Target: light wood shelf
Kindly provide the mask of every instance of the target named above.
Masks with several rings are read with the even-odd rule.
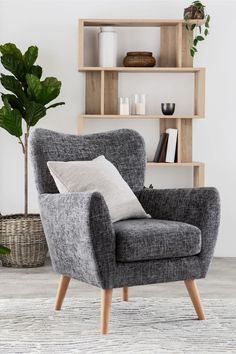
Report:
[[[121,27],[151,27],[172,26],[176,26],[180,24],[184,25],[185,21],[181,19],[81,19],[80,22],[82,22],[84,27],[98,27],[107,25]],[[188,24],[192,24],[201,25],[205,23],[205,20],[190,20]]]
[[[78,68],[80,72],[110,72],[117,72],[132,73],[132,72],[136,73],[140,72],[141,73],[196,73],[201,71],[205,71],[205,69],[200,67],[194,67],[196,68],[190,67],[88,67],[82,66]]]
[[[198,166],[203,167],[204,165],[204,163],[200,162],[185,162],[167,163],[163,163],[151,162],[147,162],[147,166],[150,167],[200,167]]]
[[[86,114],[82,114],[79,116],[85,119],[144,119],[142,120],[148,119],[152,119],[154,120],[161,119],[203,119],[197,115],[174,115],[170,116],[164,115],[120,115],[108,115],[110,114],[105,115],[99,114],[100,115],[91,114],[93,115]]]
[[[164,163],[148,162],[146,167],[151,168],[170,167],[174,168],[181,167],[189,167],[193,169],[193,185],[196,187],[204,186],[204,163],[200,162],[191,162],[192,158],[192,119],[204,118],[205,112],[205,68],[199,67],[193,67],[193,59],[190,54],[190,49],[192,41],[185,27],[183,19],[81,19],[79,22],[79,71],[85,74],[86,78],[85,89],[85,113],[79,115],[78,124],[78,130],[79,134],[83,134],[85,121],[88,119],[139,120],[159,120],[160,133],[165,132],[169,128],[175,128],[178,130],[177,163]],[[125,74],[132,73],[158,74],[167,73],[180,75],[185,73],[194,75],[194,105],[193,114],[167,116],[160,114],[151,114],[143,116],[133,115],[118,115],[118,85],[120,74]],[[84,50],[87,44],[85,46],[85,32],[87,27],[98,27],[107,25],[121,27],[160,27],[160,56],[158,62],[159,66],[147,68],[143,67],[90,67],[86,65],[85,60]],[[191,20],[190,24],[203,24],[205,20]]]

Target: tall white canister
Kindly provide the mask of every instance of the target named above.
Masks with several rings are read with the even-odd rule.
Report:
[[[98,35],[99,45],[99,66],[102,67],[113,67],[117,66],[117,34],[112,26],[105,26],[100,28],[100,31]]]

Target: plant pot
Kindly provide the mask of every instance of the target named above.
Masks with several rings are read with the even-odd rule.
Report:
[[[6,267],[30,267],[38,267],[44,265],[48,249],[40,217],[38,214],[30,214],[26,217],[21,214],[17,214],[13,215],[0,216],[0,243],[11,249],[11,253],[7,255],[0,255],[0,260],[2,261],[2,265]]]
[[[196,6],[192,5],[190,6],[189,7],[184,9],[184,16],[188,16],[186,17],[190,20],[191,19],[204,19],[205,15],[204,10],[204,8],[202,8],[198,9]]]

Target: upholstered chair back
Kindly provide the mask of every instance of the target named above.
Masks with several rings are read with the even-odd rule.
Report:
[[[142,137],[136,131],[127,129],[122,129],[103,133],[99,133],[81,136],[75,135],[64,134],[44,129],[37,129],[32,133],[30,142],[31,154],[35,175],[36,185],[39,193],[57,193],[58,191],[54,181],[48,170],[47,161],[68,161],[91,160],[102,154],[116,166],[122,176],[129,185],[133,191],[137,191],[143,188],[146,160],[145,145]]]

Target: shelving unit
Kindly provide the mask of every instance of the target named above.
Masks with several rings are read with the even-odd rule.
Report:
[[[191,42],[186,31],[183,20],[171,20],[165,19],[161,20],[149,19],[151,20],[107,19],[81,19],[79,22],[79,71],[84,72],[86,76],[85,99],[85,113],[79,115],[78,124],[78,128],[79,134],[83,134],[84,126],[86,119],[118,119],[120,120],[129,119],[133,120],[138,119],[149,120],[158,119],[160,126],[160,133],[164,132],[168,128],[178,128],[177,163],[161,163],[147,162],[147,168],[170,167],[189,167],[193,168],[193,186],[204,186],[204,164],[200,162],[192,162],[192,119],[199,119],[204,118],[205,112],[205,68],[197,68],[193,67],[193,60],[189,53]],[[156,114],[142,116],[132,115],[122,116],[118,114],[118,87],[119,73],[153,73],[153,75],[160,75],[163,73],[170,73],[174,75],[180,75],[184,73],[194,74],[194,115],[179,115],[167,116]],[[91,27],[98,27],[107,25],[121,27],[160,27],[160,51],[159,66],[150,68],[138,67],[105,67],[87,66],[84,59],[85,33],[86,28]],[[202,24],[204,20],[192,20],[191,24]]]

